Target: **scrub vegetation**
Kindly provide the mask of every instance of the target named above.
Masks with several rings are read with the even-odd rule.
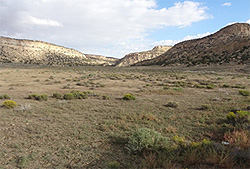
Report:
[[[250,86],[249,72],[236,71],[242,69],[237,67],[182,67],[136,67],[126,68],[104,67],[51,67],[34,65],[4,64],[0,68],[0,134],[0,168],[135,168],[249,168],[250,136],[249,130],[250,110],[250,98],[249,94]]]

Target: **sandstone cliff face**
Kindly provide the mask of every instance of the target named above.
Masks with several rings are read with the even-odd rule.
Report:
[[[165,53],[158,57],[151,60],[145,61],[135,65],[163,65],[161,66],[170,65],[178,65],[182,64],[190,66],[194,65],[203,64],[209,65],[210,64],[238,63],[240,64],[244,63],[250,63],[250,25],[246,23],[236,23],[238,24],[229,25],[215,33],[204,38],[186,41],[177,44]]]
[[[40,41],[25,40],[21,40],[3,37],[0,37],[0,63],[9,62],[19,63],[32,64],[55,65],[71,65],[69,66],[78,65],[112,65],[118,60],[114,58],[107,58],[102,56],[92,55],[87,55],[80,52],[76,50],[67,48],[60,46]]]
[[[153,50],[143,52],[131,53],[127,55],[123,58],[117,61],[116,66],[118,67],[129,66],[135,64],[135,63],[150,59],[154,58],[164,53],[172,47],[168,46],[157,46],[152,49]]]

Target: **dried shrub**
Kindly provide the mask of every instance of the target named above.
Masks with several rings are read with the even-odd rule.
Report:
[[[228,132],[224,134],[224,138],[226,142],[227,141],[230,145],[238,147],[245,149],[246,149],[250,147],[250,135],[249,131],[245,130],[235,130],[232,132]]]

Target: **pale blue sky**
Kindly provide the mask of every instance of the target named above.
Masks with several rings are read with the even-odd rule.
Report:
[[[149,50],[158,45],[173,45],[181,41],[208,35],[233,22],[250,22],[250,0],[190,0],[188,1],[180,0],[87,0],[0,0],[0,36],[5,36],[25,39],[40,40],[68,47],[77,49],[84,53],[96,54],[120,58],[131,52]]]
[[[239,22],[245,22],[250,20],[250,0],[196,0],[193,2],[199,2],[207,7],[206,13],[212,16],[211,18],[198,22],[186,27],[182,28],[178,28],[174,26],[172,27],[168,27],[153,32],[149,37],[157,41],[171,39],[175,40],[182,39],[188,35],[193,36],[199,34],[203,34],[209,32],[211,33],[220,29],[226,25],[230,23]],[[178,1],[172,0],[156,0],[160,8],[173,6],[173,4]],[[184,2],[183,0],[177,2]]]

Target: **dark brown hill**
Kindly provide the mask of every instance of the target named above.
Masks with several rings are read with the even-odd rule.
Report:
[[[208,65],[211,64],[215,64],[234,63],[243,64],[250,63],[250,25],[246,23],[237,23],[225,27],[213,34],[199,39],[190,40],[179,43],[174,46],[169,50],[165,53],[153,59],[145,61],[135,64],[136,65],[160,65],[164,66],[169,65],[186,65],[190,66],[204,64]]]

